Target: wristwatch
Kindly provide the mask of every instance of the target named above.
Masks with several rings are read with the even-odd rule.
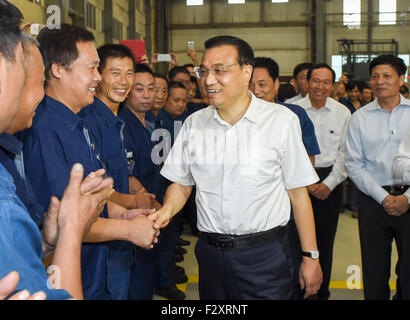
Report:
[[[309,257],[310,258],[314,260],[317,260],[319,257],[319,251],[317,250],[313,250],[308,252],[303,251],[301,252],[303,256]]]

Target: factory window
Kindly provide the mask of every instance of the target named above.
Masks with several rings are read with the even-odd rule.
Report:
[[[187,0],[187,3],[185,4],[190,5],[203,5],[203,0]]]
[[[122,40],[123,38],[123,27],[122,23],[115,19],[113,19],[113,38],[118,40]]]
[[[396,23],[396,15],[397,5],[396,0],[379,0],[379,24],[382,25],[395,25]]]
[[[343,0],[343,25],[348,26],[360,26],[361,20],[361,0]]]
[[[85,7],[85,21],[86,27],[93,29],[96,29],[96,7],[91,4],[88,2],[86,2]]]

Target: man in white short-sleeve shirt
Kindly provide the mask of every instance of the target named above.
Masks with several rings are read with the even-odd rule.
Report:
[[[196,201],[198,210],[198,229],[202,232],[195,249],[199,268],[199,290],[201,299],[290,299],[292,292],[292,264],[286,226],[290,216],[290,206],[292,205],[303,251],[306,256],[302,261],[300,282],[306,297],[316,293],[321,283],[322,276],[318,258],[313,214],[306,186],[318,181],[302,142],[298,117],[285,107],[272,108],[272,104],[257,98],[248,90],[252,74],[254,60],[253,51],[245,41],[231,36],[219,36],[206,41],[204,54],[198,74],[212,106],[195,113],[186,120],[160,173],[175,183],[168,188],[162,209],[158,211],[157,227],[163,226],[169,219],[180,211],[190,194],[193,184],[197,187]]]

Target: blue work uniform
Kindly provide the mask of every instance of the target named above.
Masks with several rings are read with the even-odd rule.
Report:
[[[155,142],[151,141],[151,136],[155,128],[148,121],[146,128],[141,122],[124,104],[120,106],[119,116],[125,123],[126,127],[124,131],[124,142],[127,152],[129,161],[133,163],[133,167],[129,174],[137,178],[148,192],[154,194],[158,202],[162,204],[164,193],[161,176],[159,173],[161,167],[152,161],[151,154],[155,146]],[[152,299],[154,291],[154,285],[157,260],[157,245],[154,245],[154,249],[146,250],[135,246],[135,255],[134,266],[132,270],[130,292],[129,299],[136,300],[147,300]]]
[[[44,291],[49,299],[58,300],[71,298],[70,294],[64,290],[55,290],[48,287],[48,277],[42,261],[42,242],[39,230],[27,211],[24,205],[16,195],[16,188],[13,183],[13,179],[4,167],[0,163],[0,264],[0,280],[12,271],[17,271],[20,276],[20,280],[13,294],[19,291],[27,290],[32,293],[40,291]]]
[[[22,149],[23,149],[23,143],[15,137],[5,132],[0,135],[0,162],[12,177],[16,188],[16,193],[27,209],[31,217],[38,227],[43,223],[44,217],[44,209],[36,200],[32,186],[28,178],[25,173],[24,166],[24,161]]]
[[[102,168],[92,149],[88,130],[84,125],[84,120],[72,111],[62,103],[46,95],[37,109],[32,128],[25,130],[21,135],[24,144],[25,166],[26,172],[32,182],[35,194],[41,205],[47,209],[49,205],[51,195],[61,199],[69,180],[71,168],[76,163],[81,163],[84,168],[84,178],[91,172]],[[107,243],[91,243],[82,245],[81,256],[82,280],[84,295],[84,299],[108,299],[107,282]],[[106,205],[100,216],[108,219],[108,213]]]
[[[126,156],[123,143],[123,138],[124,122],[118,117],[99,99],[96,97],[94,103],[81,110],[79,115],[84,118],[85,124],[89,130],[91,144],[96,155],[101,164],[106,170],[107,175],[113,178],[114,182],[114,188],[118,193],[128,194],[129,190],[128,169]],[[128,294],[133,256],[133,246],[130,242],[124,241],[110,241],[108,249],[108,287],[112,300],[127,300]]]

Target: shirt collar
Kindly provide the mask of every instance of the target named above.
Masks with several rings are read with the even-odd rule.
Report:
[[[333,103],[337,101],[330,97],[328,97],[324,106],[321,108],[319,110],[324,109],[331,111],[333,108]],[[310,100],[309,95],[308,93],[303,99],[306,99],[307,104],[307,108],[311,108],[317,110],[318,110],[317,108],[313,107]]]
[[[237,123],[239,123],[242,119],[246,119],[252,122],[257,123],[260,121],[257,110],[259,106],[257,106],[259,98],[258,98],[249,90],[248,89],[248,94],[251,99],[250,105],[243,116]],[[227,125],[225,124],[227,124],[220,116],[216,108],[214,106],[212,109],[213,111],[213,115],[214,119],[218,121],[221,124]]]
[[[44,101],[46,105],[47,105],[54,111],[56,115],[66,126],[71,132],[78,126],[81,121],[82,123],[82,119],[70,109],[62,103],[46,95],[45,96]]]
[[[110,128],[114,126],[118,123],[124,124],[123,123],[111,110],[106,104],[96,97],[95,98],[94,103],[90,106],[95,106],[98,110],[104,119],[108,127]]]
[[[23,148],[23,143],[15,137],[5,132],[3,132],[0,136],[0,146],[7,150],[9,152],[15,155],[16,155],[20,154]]]
[[[367,109],[367,110],[372,111],[381,110],[385,110],[379,105],[378,100],[378,98],[375,98],[373,101],[368,104]],[[403,106],[410,106],[410,100],[405,98],[404,96],[400,94],[400,102],[398,106],[396,107]]]

